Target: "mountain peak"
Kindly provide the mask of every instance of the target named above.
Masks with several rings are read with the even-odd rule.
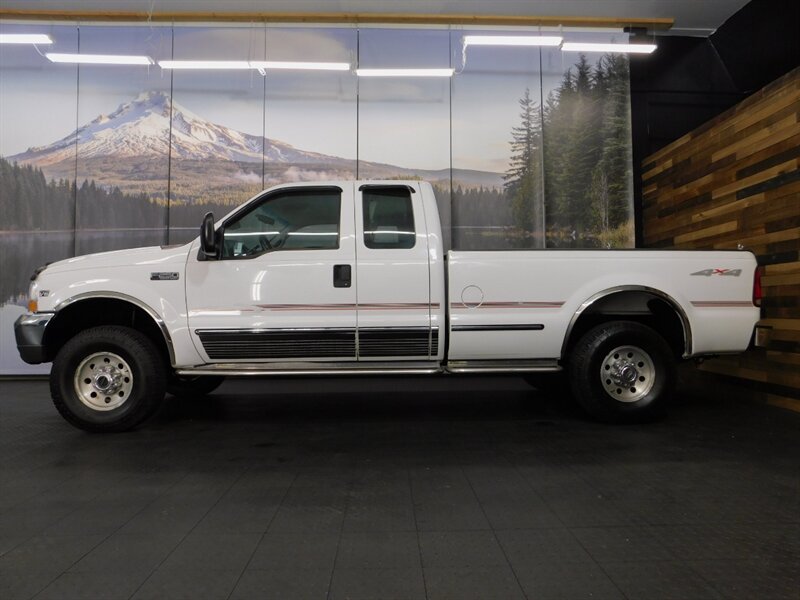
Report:
[[[164,91],[150,90],[141,93],[132,100],[120,104],[114,112],[109,115],[110,120],[130,113],[145,114],[150,113],[168,117],[172,108],[172,104],[170,94]]]
[[[34,147],[23,153],[10,158],[40,166],[74,160],[75,148],[83,160],[94,158],[156,157],[160,159],[170,154],[174,160],[189,160],[260,163],[265,159],[271,162],[299,164],[337,164],[348,161],[341,158],[300,150],[284,142],[236,130],[200,117],[174,102],[169,92],[149,89],[118,105],[112,113],[100,115],[80,127],[72,134],[47,146]]]
[[[171,101],[170,93],[159,90],[151,90],[142,92],[129,103],[135,105],[158,106],[169,106]]]

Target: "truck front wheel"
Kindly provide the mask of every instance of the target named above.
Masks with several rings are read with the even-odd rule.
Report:
[[[164,397],[166,386],[166,370],[161,354],[151,340],[141,333],[128,327],[114,326],[100,326],[83,331],[65,343],[54,360],[50,378],[51,395],[56,408],[65,419],[76,427],[93,432],[118,432],[132,429],[152,415],[156,411]]]
[[[587,332],[576,344],[569,360],[569,374],[574,395],[583,408],[597,419],[608,422],[639,422],[651,420],[661,415],[669,402],[674,388],[676,375],[673,353],[665,340],[651,328],[636,322],[628,321],[616,321],[599,325]]]

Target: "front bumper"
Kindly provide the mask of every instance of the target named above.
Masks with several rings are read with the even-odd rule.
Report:
[[[22,315],[15,321],[14,326],[15,337],[18,351],[22,360],[29,364],[38,364],[49,361],[43,343],[44,334],[46,327],[53,317],[55,313],[36,313]]]

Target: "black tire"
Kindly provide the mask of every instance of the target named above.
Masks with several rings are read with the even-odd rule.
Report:
[[[591,415],[601,421],[617,423],[646,422],[662,416],[671,399],[676,379],[676,372],[674,354],[665,340],[654,330],[637,322],[627,321],[614,321],[599,325],[587,332],[575,345],[570,356],[568,371],[574,396],[581,406]]]
[[[163,356],[151,340],[137,330],[120,326],[100,326],[83,331],[68,341],[59,351],[53,363],[50,378],[51,396],[58,411],[72,425],[90,432],[120,432],[132,429],[154,414],[163,400],[166,386],[166,367]],[[98,389],[91,382],[104,375],[99,369],[111,369],[103,383],[112,382],[111,386],[97,394]],[[118,361],[108,357],[120,357],[119,365],[111,364]],[[78,377],[79,368],[81,373],[92,377]],[[118,390],[113,387],[114,382],[121,386]]]
[[[167,386],[167,392],[176,397],[189,399],[204,396],[211,393],[221,385],[226,378],[222,376],[184,376],[172,375],[169,379]]]

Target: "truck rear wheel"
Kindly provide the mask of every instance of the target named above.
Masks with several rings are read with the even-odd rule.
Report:
[[[587,332],[576,344],[569,361],[569,374],[574,395],[582,407],[595,418],[608,422],[639,422],[651,420],[663,414],[674,389],[676,374],[673,353],[665,340],[652,329],[639,323],[630,321],[616,321],[599,325]]]
[[[57,354],[50,375],[51,396],[57,409],[66,420],[78,428],[94,432],[118,432],[132,429],[152,415],[158,408],[164,397],[166,384],[166,370],[161,354],[151,340],[141,333],[130,328],[118,326],[100,326],[83,331],[68,341]]]

